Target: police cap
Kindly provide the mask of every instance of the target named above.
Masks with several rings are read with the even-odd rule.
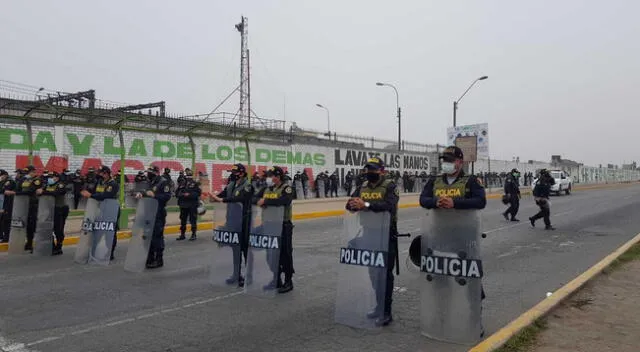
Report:
[[[0,176],[4,175],[8,175],[8,172],[3,169],[0,169]]]
[[[511,173],[521,173],[515,168],[511,170]]]
[[[32,165],[30,165],[26,167],[23,170],[23,172],[27,173],[35,170],[35,167]]]
[[[52,172],[48,172],[48,176],[51,177],[60,177],[60,174],[59,173],[55,171],[50,171]]]
[[[159,173],[159,168],[156,166],[150,166],[147,170],[147,172]]]
[[[246,173],[246,169],[244,165],[240,163],[237,163],[232,166],[231,170],[227,170],[233,173]]]
[[[170,168],[165,168],[164,170],[164,174],[170,174],[171,170]]]
[[[281,168],[277,166],[273,166],[267,173],[268,176],[275,176],[280,177],[284,176],[284,170]]]
[[[462,150],[459,147],[455,146],[450,146],[445,149],[440,157],[440,159],[451,162],[459,159],[463,159],[464,157]]]
[[[99,170],[99,172],[111,174],[111,172],[110,168],[106,166],[102,166]]]
[[[365,169],[374,170],[384,170],[385,166],[383,160],[378,157],[372,157],[371,159],[370,157],[364,167]]]

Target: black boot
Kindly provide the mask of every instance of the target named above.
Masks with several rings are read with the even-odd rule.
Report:
[[[189,241],[195,241],[197,238],[196,233],[192,233],[191,237],[190,237]]]
[[[532,226],[533,227],[535,227],[535,219],[532,217],[529,218],[529,219]]]
[[[179,241],[187,239],[186,238],[185,234],[184,233],[180,233],[182,234],[175,240]]]
[[[390,324],[393,320],[392,315],[389,313],[385,313],[384,315],[376,320],[375,323],[376,326],[386,326]]]
[[[148,269],[152,269],[159,268],[163,266],[163,261],[162,254],[163,253],[159,252],[154,254],[152,261],[145,267]]]
[[[292,290],[293,290],[293,286],[291,278],[287,278],[289,279],[286,279],[283,285],[279,288],[278,289],[278,293],[286,293]]]
[[[507,213],[505,212],[503,213],[502,214],[505,219],[505,220],[509,221],[509,218]]]
[[[31,251],[29,252],[33,253],[33,240],[27,240],[26,245],[25,243],[24,250],[27,251]]]
[[[150,251],[147,258],[146,264],[146,268],[151,268],[150,266],[154,263],[156,262],[155,253],[155,251]]]
[[[62,255],[63,253],[62,248],[62,244],[60,243],[56,244],[53,247],[52,255],[54,256],[58,255]]]

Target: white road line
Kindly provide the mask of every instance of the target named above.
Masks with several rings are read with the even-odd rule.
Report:
[[[241,295],[245,292],[243,291],[238,291],[210,298],[186,304],[176,307],[163,309],[159,311],[145,314],[134,317],[100,324],[84,329],[75,331],[71,333],[54,336],[45,338],[25,344],[9,342],[0,337],[0,352],[10,351],[15,352],[38,352],[34,350],[24,349],[13,349],[7,350],[8,347],[15,348],[27,346],[32,346],[58,340],[68,336],[75,336],[101,329],[141,320],[192,307]],[[332,270],[326,270],[294,278],[297,280],[321,275],[334,271]]]
[[[0,351],[3,352],[36,352],[36,350],[29,349],[25,344],[9,340],[1,336],[0,337]]]

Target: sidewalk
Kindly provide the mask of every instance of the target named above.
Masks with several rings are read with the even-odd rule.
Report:
[[[536,338],[532,346],[526,350],[532,352],[564,352],[569,351],[592,352],[601,351],[634,352],[640,351],[640,243],[636,245],[620,258],[629,262],[610,269],[590,282],[571,298],[564,302],[548,316],[545,323],[541,324],[542,330]]]

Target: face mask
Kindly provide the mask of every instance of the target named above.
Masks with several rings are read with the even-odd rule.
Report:
[[[56,183],[55,182],[52,178],[48,178],[50,179],[47,179],[47,183],[48,185],[52,185]]]
[[[155,179],[156,175],[152,173],[148,173],[147,176],[148,179],[152,181],[153,180]]]
[[[512,175],[516,178],[519,178],[521,176],[520,173],[515,173]]]
[[[234,174],[231,174],[229,178],[231,180],[229,181],[234,181],[238,179],[238,175]]]
[[[272,179],[271,178],[267,178],[266,181],[267,186],[273,186],[273,184],[274,184]]]
[[[451,174],[455,172],[456,171],[455,164],[456,163],[447,162],[443,162],[442,165],[442,172],[446,174]]]
[[[374,173],[365,173],[367,181],[375,183],[376,182],[380,179],[380,174]]]

